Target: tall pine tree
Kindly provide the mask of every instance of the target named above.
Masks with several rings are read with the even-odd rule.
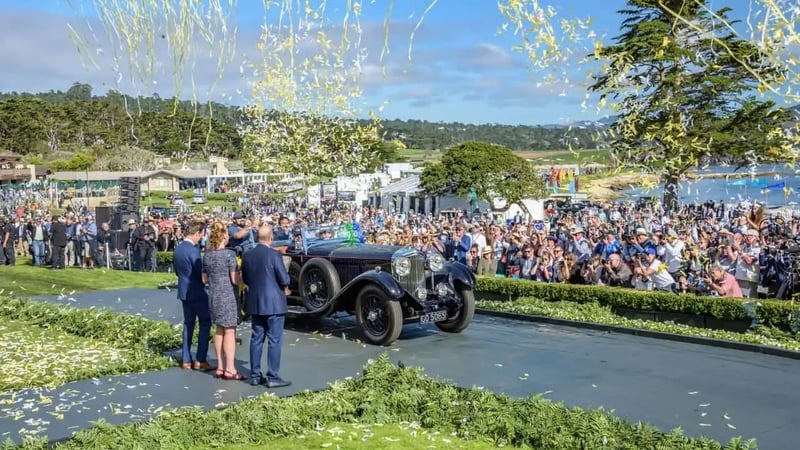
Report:
[[[657,173],[662,176],[665,183],[664,206],[674,210],[677,206],[677,185],[687,171],[703,163],[724,160],[753,165],[765,159],[785,156],[788,146],[781,127],[789,116],[771,100],[760,98],[759,89],[767,83],[779,84],[783,75],[780,69],[768,63],[768,50],[736,37],[730,27],[736,25],[727,19],[728,7],[713,13],[708,8],[706,0],[628,0],[626,8],[618,12],[624,17],[619,35],[612,45],[597,49],[595,56],[606,61],[605,67],[595,74],[591,90],[601,94],[601,102],[612,100],[619,116],[611,130],[615,155],[622,163]]]

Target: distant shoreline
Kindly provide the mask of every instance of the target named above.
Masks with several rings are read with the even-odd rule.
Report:
[[[625,172],[613,173],[588,181],[585,186],[581,188],[580,192],[588,195],[590,199],[605,201],[611,201],[628,197],[619,191],[650,186],[659,186],[664,178],[655,174]],[[685,174],[682,181],[695,181],[703,179],[717,179],[732,178],[736,179],[753,176],[758,177],[771,176],[785,173],[781,171],[770,170],[772,171],[722,173],[718,172],[703,174],[699,174],[695,171]]]

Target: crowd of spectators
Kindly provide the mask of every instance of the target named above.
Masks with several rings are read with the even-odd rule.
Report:
[[[527,279],[543,282],[619,286],[632,288],[736,297],[766,296],[767,284],[779,282],[780,268],[770,262],[770,256],[794,242],[790,237],[800,232],[800,218],[785,212],[781,215],[770,214],[759,204],[713,202],[685,206],[674,212],[664,211],[655,204],[622,202],[598,204],[584,203],[558,206],[550,202],[542,220],[529,220],[521,215],[502,221],[487,213],[464,211],[437,216],[411,213],[396,213],[383,209],[349,206],[309,207],[298,199],[275,200],[256,195],[238,211],[217,211],[166,217],[161,213],[129,221],[123,231],[127,241],[123,251],[129,258],[128,269],[150,271],[157,269],[156,253],[172,251],[183,239],[183,231],[190,220],[206,223],[201,248],[214,223],[224,223],[230,230],[230,246],[245,249],[255,242],[254,231],[264,222],[288,231],[304,225],[358,223],[361,240],[365,243],[412,246],[424,251],[433,249],[465,264],[478,275]],[[104,264],[110,260],[106,244],[110,234],[108,224],[94,225],[92,215],[84,210],[57,217],[33,214],[6,216],[2,243],[13,242],[14,255],[31,254],[36,265],[51,263],[59,246],[53,244],[52,224],[58,222],[66,225],[65,265],[92,268],[98,261]],[[5,251],[3,260],[14,262]]]

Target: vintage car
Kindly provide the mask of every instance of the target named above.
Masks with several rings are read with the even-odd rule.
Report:
[[[464,264],[446,261],[442,254],[434,250],[424,252],[412,247],[362,244],[354,237],[352,230],[343,227],[297,228],[289,231],[276,229],[273,246],[281,251],[291,277],[291,289],[289,318],[310,318],[327,316],[339,312],[353,314],[366,342],[377,345],[389,345],[398,339],[405,323],[433,323],[442,331],[456,333],[463,331],[473,319],[475,308],[474,290],[476,277]]]

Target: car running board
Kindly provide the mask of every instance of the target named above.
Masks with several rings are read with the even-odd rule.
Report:
[[[312,318],[321,317],[326,315],[326,311],[324,309],[319,311],[308,311],[302,306],[293,305],[289,305],[286,316],[288,319],[307,318]]]

